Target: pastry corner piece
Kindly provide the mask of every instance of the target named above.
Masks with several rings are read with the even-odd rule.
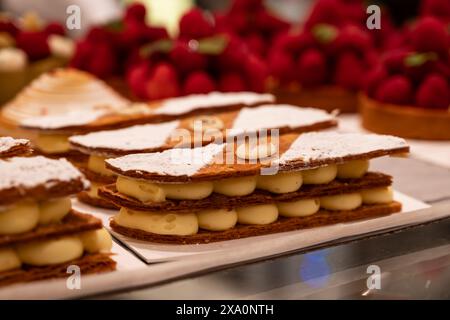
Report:
[[[115,269],[115,262],[111,257],[112,239],[108,232],[103,228],[100,220],[90,215],[77,212],[72,209],[70,196],[85,189],[89,186],[83,175],[64,159],[56,160],[39,156],[25,158],[15,157],[0,161],[0,287],[20,282],[27,282],[52,278],[69,276],[66,269],[70,266],[77,266],[82,274],[103,272]]]
[[[253,149],[246,145],[214,144],[192,149],[173,149],[157,153],[137,154],[106,160],[106,167],[118,175],[117,182],[98,189],[100,197],[110,201],[120,208],[119,213],[113,217],[110,224],[113,230],[121,234],[141,240],[160,243],[183,244],[208,243],[297,230],[378,217],[401,211],[401,204],[393,199],[392,176],[370,170],[370,160],[375,157],[402,155],[410,150],[404,139],[391,136],[329,132],[313,132],[302,134],[291,134],[280,136],[277,141],[259,141]]]
[[[10,137],[0,137],[0,159],[18,156],[25,156],[31,154],[32,150],[30,145],[30,141],[26,139],[17,139]]]

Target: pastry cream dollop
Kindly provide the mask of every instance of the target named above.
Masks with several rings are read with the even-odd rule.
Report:
[[[378,204],[389,203],[393,201],[393,192],[392,187],[388,187],[376,188],[372,189],[362,190],[361,192],[362,198],[362,202],[365,204]]]
[[[133,210],[125,208],[121,208],[118,215],[114,217],[115,222],[120,225],[126,227],[163,235],[178,235],[183,236],[196,234],[198,230],[198,220],[195,213],[188,213],[178,214],[167,212],[164,213],[160,212],[146,212]]]
[[[335,164],[331,164],[326,166],[302,171],[303,181],[304,184],[326,184],[330,182],[336,178],[337,172],[337,167]]]
[[[297,191],[301,187],[303,179],[302,178],[302,172],[298,171],[294,172],[281,172],[277,174],[273,175],[262,175],[258,176],[257,188],[269,191],[277,194]]]
[[[0,234],[16,234],[26,232],[31,230],[35,228],[38,224],[40,215],[39,212],[39,207],[36,202],[28,201],[23,201],[8,207],[0,212]]]
[[[340,178],[346,179],[355,178],[359,178],[363,176],[368,171],[369,165],[369,161],[367,160],[354,160],[352,161],[346,162],[337,166],[337,177]]]
[[[241,224],[246,224],[263,225],[272,223],[278,219],[278,207],[274,204],[265,204],[259,205],[237,208],[236,211],[238,215],[238,222]]]
[[[206,230],[213,231],[221,231],[233,228],[237,224],[238,216],[236,210],[218,209],[213,209],[209,210],[204,210],[197,213],[199,227]]]
[[[360,193],[350,193],[346,194],[343,194],[327,196],[322,196],[320,199],[320,204],[322,208],[333,211],[352,210],[357,208],[361,206],[362,202],[362,198]]]
[[[249,176],[247,177],[243,177],[223,179],[223,180],[214,181],[214,192],[226,195],[227,196],[244,196],[253,193],[256,187],[257,183],[257,176]]]
[[[36,147],[42,151],[42,152],[50,154],[55,153],[61,153],[66,152],[70,150],[70,146],[67,135],[45,134],[39,134],[35,141]]]
[[[316,197],[312,199],[303,199],[295,201],[289,202],[278,202],[277,205],[280,215],[286,217],[303,217],[307,216],[312,215],[318,211],[320,207],[320,201]]]

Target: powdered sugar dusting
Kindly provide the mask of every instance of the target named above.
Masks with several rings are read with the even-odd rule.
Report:
[[[92,148],[104,148],[120,150],[134,150],[155,148],[163,146],[172,133],[179,126],[179,121],[173,121],[159,124],[138,125],[122,129],[96,132],[84,135],[74,136],[69,139],[69,141],[83,147]]]
[[[107,106],[113,109],[127,105],[129,101],[118,94],[103,81],[86,72],[80,70],[68,68],[54,70],[43,74],[34,80],[26,87],[11,101],[3,108],[2,115],[8,119],[18,122],[22,121],[27,118],[45,115],[65,114],[74,110],[82,110],[86,111],[102,107]]]
[[[57,115],[53,115],[34,117],[29,118],[22,121],[21,125],[26,127],[40,129],[61,129],[67,127],[74,126],[85,125],[97,119],[108,112],[108,109],[100,109],[98,110],[84,110],[72,111],[65,114]]]
[[[40,156],[34,157],[15,157],[5,160],[0,160],[0,190],[12,188],[32,188],[40,185],[44,185],[47,187],[51,187],[60,181],[69,182],[82,180],[87,188],[89,185],[78,170],[69,162],[65,159],[58,159],[60,160],[51,159]]]
[[[11,137],[0,137],[0,153],[7,152],[13,148],[19,146],[28,146],[29,144],[29,140],[23,139],[15,139]]]
[[[392,136],[385,135],[350,133],[324,132],[313,132],[300,135],[291,145],[289,149],[282,155],[278,161],[280,165],[296,160],[302,160],[307,164],[308,162],[329,159],[338,159],[346,156],[362,154],[383,150],[392,150],[400,148],[407,147],[407,143],[404,139]]]
[[[160,114],[181,115],[197,109],[216,107],[232,106],[233,105],[241,104],[249,106],[259,103],[269,103],[274,101],[274,96],[270,94],[260,94],[252,92],[234,92],[230,93],[214,92],[206,94],[196,94],[183,97],[173,98],[164,100],[161,106],[155,110],[155,114]]]
[[[192,176],[204,167],[211,163],[216,155],[223,151],[225,145],[210,144],[204,147],[189,149],[191,148],[172,149],[156,153],[134,154],[112,159],[105,160],[107,163],[123,172],[130,171],[135,171],[160,175],[181,176]]]
[[[242,132],[254,131],[259,129],[280,128],[284,127],[295,128],[311,125],[321,122],[333,120],[336,118],[323,110],[311,108],[303,108],[291,105],[272,105],[264,105],[253,108],[245,108],[240,111],[233,124],[232,130]]]

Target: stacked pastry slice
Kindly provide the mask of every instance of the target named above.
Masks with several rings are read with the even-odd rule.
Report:
[[[71,209],[70,196],[86,188],[88,183],[79,172],[66,160],[53,160],[39,156],[26,158],[16,157],[5,160],[0,160],[0,286],[20,282],[25,282],[43,279],[68,276],[67,268],[70,264],[80,267],[81,274],[109,271],[115,269],[115,261],[110,258],[110,251],[112,243],[110,235],[102,227],[101,221],[89,215],[78,213]]]
[[[156,124],[137,125],[122,129],[94,132],[86,135],[72,136],[69,140],[72,148],[90,157],[87,161],[78,165],[92,183],[90,191],[79,193],[79,200],[97,206],[111,208],[115,207],[112,203],[98,197],[97,192],[98,187],[102,185],[115,182],[117,174],[105,168],[105,159],[134,153],[156,152],[178,147],[192,147],[196,145],[201,146],[213,142],[224,142],[229,138],[256,133],[260,133],[263,129],[267,135],[272,135],[271,129],[277,129],[279,134],[291,132],[303,132],[324,129],[336,126],[337,122],[334,116],[322,110],[309,108],[304,108],[288,105],[263,105],[261,106],[212,115],[195,116],[184,119]]]
[[[98,195],[113,202],[122,209],[111,221],[111,228],[119,233],[142,240],[165,243],[205,243],[301,229],[387,215],[401,210],[401,204],[393,200],[392,178],[386,174],[368,171],[370,159],[388,155],[403,155],[410,150],[405,140],[391,136],[336,133],[338,132],[313,132],[301,134],[288,134],[272,140],[260,141],[253,146],[245,143],[210,144],[201,148],[187,149],[173,149],[157,153],[134,154],[106,160],[106,168],[119,175],[116,183],[100,188]]]
[[[15,139],[11,137],[0,137],[0,159],[5,158],[17,156],[29,155],[32,151],[29,140],[25,139]]]
[[[76,160],[82,155],[69,149],[68,137],[72,135],[77,134],[109,129],[116,129],[138,124],[155,123],[183,118],[189,116],[221,111],[229,111],[273,102],[274,98],[271,94],[261,94],[249,92],[225,93],[214,92],[207,94],[201,94],[163,100],[149,104],[130,104],[125,108],[112,108],[108,105],[98,105],[90,110],[81,110],[74,108],[71,112],[61,115],[47,115],[25,119],[21,124],[22,129],[38,134],[34,142],[37,149],[44,154],[68,157],[69,155]]]

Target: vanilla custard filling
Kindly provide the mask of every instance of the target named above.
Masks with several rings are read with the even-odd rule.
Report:
[[[43,201],[39,203],[39,224],[42,225],[58,222],[62,220],[71,210],[71,201],[69,197],[63,197],[65,198],[60,198]]]
[[[106,168],[105,163],[105,159],[107,159],[107,158],[94,155],[90,155],[88,160],[88,164],[87,165],[90,170],[96,173],[107,176],[114,176],[115,174],[110,170]]]
[[[204,210],[197,213],[198,223],[200,228],[211,231],[222,231],[227,230],[233,228],[236,224],[238,220],[238,215],[236,210],[219,209],[212,209],[208,210]]]
[[[35,143],[38,149],[46,153],[59,153],[66,152],[70,150],[70,145],[68,140],[68,136],[64,135],[48,134],[39,134],[36,139]]]
[[[253,193],[255,189],[265,190],[277,194],[294,192],[300,189],[303,184],[326,184],[334,180],[337,176],[340,169],[340,176],[344,178],[355,177],[360,177],[367,172],[369,162],[365,161],[355,160],[338,166],[334,164],[308,170],[289,172],[283,172],[273,175],[248,176],[211,181],[186,183],[154,183],[149,181],[122,176],[119,176],[116,182],[116,187],[119,193],[133,197],[144,203],[151,202],[162,202],[167,199],[184,200],[198,200],[206,198],[214,192],[228,196],[244,196]],[[104,159],[99,157],[91,156],[88,167],[92,170],[101,173],[100,163],[104,169]],[[97,191],[94,185],[91,196],[97,197]],[[91,163],[97,163],[95,168]],[[98,163],[95,159],[100,159]]]
[[[33,229],[38,225],[40,213],[39,212],[39,207],[36,202],[28,201],[23,201],[8,207],[4,210],[0,211],[0,234],[5,235],[13,234],[17,234],[29,231]]]
[[[391,186],[387,187],[385,187],[363,190],[361,192],[362,198],[362,202],[365,204],[378,204],[389,203],[393,201],[393,191]]]
[[[87,193],[91,198],[99,198],[98,193],[99,188],[103,185],[94,182],[90,182],[90,187]]]
[[[56,238],[45,240],[35,241],[19,244],[13,247],[0,248],[0,272],[20,268],[22,264],[34,266],[43,266],[64,263],[78,258],[82,256],[84,252],[90,253],[105,252],[109,252],[112,247],[112,239],[109,233],[104,228],[96,230],[87,231],[80,234]]]
[[[11,270],[21,267],[21,262],[17,253],[13,248],[9,248],[7,247],[5,248],[0,248],[0,272]]]
[[[361,178],[368,171],[369,167],[369,161],[367,160],[354,160],[341,164],[337,165],[337,177],[340,178],[344,179],[357,178]]]
[[[0,210],[0,234],[16,234],[30,231],[39,225],[44,225],[61,221],[71,210],[71,202],[69,197],[63,197],[39,202],[31,201],[23,201],[4,208]]]
[[[258,205],[246,207],[236,208],[236,211],[238,215],[238,222],[241,224],[260,225],[264,225],[272,223],[278,219],[278,209],[276,204],[264,204],[262,205]]]
[[[297,171],[293,172],[283,172],[273,175],[262,175],[258,176],[257,185],[258,189],[266,190],[270,192],[278,194],[283,193],[287,193],[297,191],[301,187],[303,180],[301,171]]]
[[[44,240],[21,244],[16,245],[18,255],[21,261],[26,264],[34,266],[40,266],[58,264],[70,261],[81,257],[83,253],[83,244],[79,237],[75,236],[66,236],[56,239]]]
[[[334,211],[349,210],[353,210],[361,206],[362,202],[362,197],[360,193],[350,193],[346,194],[341,194],[337,195],[325,196],[320,197],[320,205],[323,209]]]
[[[114,217],[115,222],[122,226],[130,228],[137,229],[152,233],[164,235],[174,235],[183,236],[196,234],[198,231],[198,221],[196,213],[187,213],[179,214],[167,212],[147,212],[128,209],[122,207],[120,210],[118,215]]]
[[[119,176],[116,182],[116,188],[121,193],[135,198],[143,202],[161,202],[166,200],[166,198],[170,199],[185,200],[199,200],[208,197],[213,191],[214,187],[213,182],[208,181],[182,184],[160,184]]]
[[[117,224],[126,227],[163,235],[178,235],[183,236],[196,234],[199,228],[210,231],[222,231],[234,228],[236,224],[255,225],[263,225],[272,223],[277,220],[278,216],[289,217],[306,217],[317,213],[321,208],[332,211],[355,210],[363,204],[380,204],[389,203],[393,200],[391,187],[366,190],[359,192],[319,197],[321,198],[301,199],[296,201],[257,205],[232,209],[213,209],[203,210],[196,213],[181,213],[136,211],[122,207],[119,213],[114,219]],[[367,202],[362,202],[365,196]]]
[[[289,202],[278,202],[277,205],[280,216],[287,217],[303,217],[312,215],[317,212],[320,208],[320,200],[316,198],[312,199],[303,199],[295,201]]]
[[[102,229],[93,230],[84,232],[79,235],[81,241],[83,245],[84,251],[89,253],[106,252],[110,251],[112,247],[112,236],[108,233],[106,229],[102,228]]]
[[[257,185],[257,176],[245,176],[247,177],[230,178],[217,181],[214,181],[213,186],[214,184],[213,190],[214,192],[228,196],[244,196],[253,193]]]
[[[167,198],[171,199],[184,200],[196,200],[205,198],[209,196],[213,191],[214,187],[213,182],[209,181],[203,182],[196,182],[184,184],[161,184],[158,186],[162,187]]]
[[[326,184],[332,181],[336,178],[337,174],[337,167],[335,164],[331,164],[326,166],[313,169],[306,170],[300,171],[302,172],[303,182],[305,184]]]

